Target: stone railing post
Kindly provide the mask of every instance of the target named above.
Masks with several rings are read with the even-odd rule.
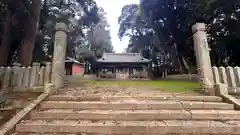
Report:
[[[30,86],[29,84],[30,88],[36,85],[37,79],[36,81],[37,76],[36,78],[37,74],[37,70],[39,63],[35,63],[35,61],[32,65],[30,73]]]
[[[210,55],[209,51],[210,51],[207,40],[207,36],[205,31],[206,29],[205,24],[203,23],[197,23],[192,27],[194,43],[194,47],[196,58],[198,73],[200,75],[201,81],[202,81],[204,90],[209,90],[205,92],[212,94],[210,95],[214,94],[213,86],[214,88],[214,82],[212,70]]]
[[[226,69],[227,77],[227,81],[229,86],[235,88],[236,88],[236,82],[234,74],[234,71],[232,67],[227,67]]]
[[[220,82],[219,71],[217,67],[213,67],[212,69],[214,77],[215,84],[220,84]]]
[[[36,72],[35,81],[35,85],[39,85],[40,71],[40,65],[42,64],[35,62],[33,64],[35,67]]]
[[[52,65],[52,80],[51,80],[54,85],[55,85],[56,89],[57,89],[63,86],[64,79],[65,73],[64,75],[65,65],[65,57],[66,53],[67,35],[68,29],[66,24],[62,23],[57,23],[56,26],[55,40],[54,47],[54,51]]]
[[[0,89],[2,86],[4,75],[5,68],[4,67],[0,67]]]
[[[228,85],[227,76],[226,72],[226,68],[221,66],[220,68],[219,66],[219,72],[221,84],[222,83],[226,85]]]
[[[19,69],[21,65],[18,63],[14,63],[13,66],[13,70],[11,78],[11,84],[13,87],[17,86],[19,78],[19,70],[21,69]]]
[[[239,67],[235,67],[234,70],[234,74],[236,79],[236,83],[237,87],[240,87],[240,68]]]
[[[2,89],[8,88],[10,84],[10,80],[11,76],[10,78],[12,72],[12,68],[10,67],[6,67],[4,70],[4,72],[2,84]]]
[[[45,85],[44,84],[44,77],[45,69],[47,69],[43,66],[41,66],[39,72],[39,79],[38,84],[41,86]]]
[[[44,85],[45,85],[51,82],[50,80],[51,78],[51,64],[52,63],[48,62],[47,61],[44,73]]]
[[[29,83],[30,84],[29,82],[31,77],[30,78],[31,71],[31,67],[25,67],[23,73],[23,86],[25,87],[29,87]]]
[[[17,86],[19,87],[23,86],[23,80],[24,78],[23,77],[25,69],[25,67],[20,67],[18,71],[18,77]]]
[[[0,80],[2,80],[3,79],[4,71],[5,68],[4,67],[0,67]]]

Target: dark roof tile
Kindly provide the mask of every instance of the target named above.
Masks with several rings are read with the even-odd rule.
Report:
[[[97,62],[106,63],[146,63],[151,61],[147,59],[142,57],[143,56],[139,53],[104,53],[102,57],[103,58],[98,59]]]

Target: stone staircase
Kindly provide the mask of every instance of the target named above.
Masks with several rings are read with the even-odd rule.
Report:
[[[60,95],[52,95],[45,101],[40,104],[39,108],[38,108],[30,114],[29,118],[22,121],[16,127],[14,135],[65,135],[91,135],[89,134],[104,135],[124,135],[154,135],[152,134],[161,135],[187,135],[193,134],[197,135],[204,134],[204,135],[211,134],[219,135],[240,134],[240,111],[234,110],[234,106],[232,104],[224,103],[220,97],[210,96],[174,96],[168,95],[156,97],[139,97],[117,96],[100,97],[94,96],[85,97],[81,96]]]
[[[5,93],[1,95],[0,96],[0,126],[1,126],[9,120],[14,116],[21,110],[38,97],[41,93],[25,92],[7,92],[9,93]],[[22,96],[19,96],[20,95]]]

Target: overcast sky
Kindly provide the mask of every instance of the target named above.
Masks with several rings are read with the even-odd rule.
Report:
[[[140,0],[96,0],[99,6],[103,7],[105,12],[107,13],[107,18],[109,23],[111,27],[110,29],[111,31],[112,43],[114,47],[114,49],[117,53],[121,53],[127,47],[128,43],[128,38],[124,38],[121,42],[119,39],[117,34],[118,34],[119,25],[118,22],[118,17],[120,16],[122,7],[125,5],[130,4],[134,4],[139,3]]]

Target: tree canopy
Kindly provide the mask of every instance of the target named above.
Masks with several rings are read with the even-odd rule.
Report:
[[[190,67],[194,67],[196,64],[193,50],[192,33],[191,26],[198,22],[206,23],[207,31],[209,35],[209,41],[211,49],[211,57],[213,65],[240,65],[239,61],[236,59],[239,55],[240,48],[238,44],[239,40],[239,30],[240,1],[238,0],[227,1],[223,0],[193,0],[195,1],[187,0],[151,0],[153,1],[145,0],[140,0],[140,4],[135,4],[127,5],[122,8],[122,12],[119,18],[120,29],[119,30],[119,37],[130,36],[130,41],[128,47],[128,51],[135,52],[142,52],[145,56],[150,58],[157,63],[162,63],[156,61],[159,56],[170,65],[180,68],[181,70],[190,72]],[[162,64],[155,64],[160,66]]]
[[[104,19],[105,14],[102,8],[98,6],[94,0],[67,0],[69,1],[61,0],[20,0],[16,1],[12,0],[1,0],[0,3],[1,9],[0,13],[1,17],[0,22],[1,43],[0,48],[0,65],[5,65],[10,64],[14,62],[19,62],[23,65],[30,65],[32,61],[50,61],[52,57],[55,28],[55,24],[58,22],[64,22],[68,25],[69,29],[67,47],[67,56],[83,60],[86,58],[82,55],[86,46],[90,46],[93,41],[87,37],[89,37],[88,33],[95,30],[100,22],[106,21],[105,17]],[[101,53],[105,51],[112,51],[112,45],[108,37],[108,40],[103,42],[98,46],[97,51]],[[109,37],[109,31],[104,34]],[[96,49],[95,45],[92,45],[92,49]],[[94,57],[97,55],[93,54],[92,56]],[[107,25],[107,22],[104,23]],[[90,52],[86,52],[89,54]]]

